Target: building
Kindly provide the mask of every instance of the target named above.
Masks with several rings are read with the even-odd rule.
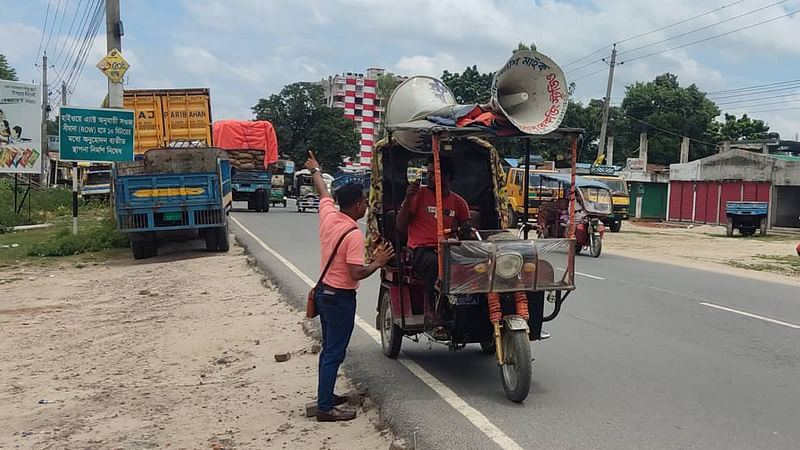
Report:
[[[343,109],[345,117],[355,122],[360,135],[360,150],[358,158],[354,161],[344,161],[347,168],[370,168],[372,153],[375,143],[381,138],[377,134],[383,117],[384,107],[377,93],[377,78],[385,73],[385,69],[374,67],[369,67],[366,74],[349,72],[334,76],[320,82],[324,88],[325,98],[328,106]]]
[[[757,153],[732,146],[729,150],[701,159],[681,164],[671,164],[669,176],[669,220],[716,224],[724,224],[726,220],[725,201],[759,201],[768,202],[768,223],[770,227],[781,227],[800,228],[800,157],[790,155]]]

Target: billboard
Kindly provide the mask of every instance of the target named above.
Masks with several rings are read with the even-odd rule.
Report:
[[[23,83],[11,81],[0,80],[0,173],[26,173],[37,174],[41,173],[42,156],[41,141],[41,123],[42,116],[40,86],[36,84]]]
[[[69,161],[116,162],[134,161],[134,112],[129,110],[66,107],[60,107],[59,134],[60,160]]]

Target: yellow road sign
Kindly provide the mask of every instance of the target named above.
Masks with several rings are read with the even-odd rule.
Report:
[[[117,49],[113,49],[97,64],[97,68],[101,70],[111,81],[115,83],[119,82],[130,67],[130,64],[125,60]]]

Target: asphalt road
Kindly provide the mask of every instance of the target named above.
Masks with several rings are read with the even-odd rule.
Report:
[[[401,363],[384,357],[378,344],[366,332],[356,329],[345,364],[379,402],[385,419],[410,440],[416,439],[419,449],[498,449],[497,433],[474,425],[488,419],[502,434],[522,448],[674,449],[679,448],[726,449],[797,449],[800,442],[800,292],[794,287],[603,254],[600,258],[577,257],[577,289],[565,303],[560,317],[544,326],[553,338],[531,345],[535,360],[531,393],[523,405],[512,404],[504,396],[494,357],[482,355],[477,344],[455,353],[440,345],[404,340],[401,356],[421,367],[479,414],[461,412]],[[291,200],[288,208],[272,208],[269,213],[234,212],[233,217],[312,280],[317,278],[319,266],[316,213],[297,213]],[[308,285],[233,222],[232,229],[293,302],[304,304]],[[374,327],[379,282],[377,274],[361,284],[357,314]]]

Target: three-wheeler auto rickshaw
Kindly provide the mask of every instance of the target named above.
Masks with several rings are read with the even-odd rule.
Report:
[[[566,238],[535,238],[532,226],[527,223],[529,205],[525,205],[523,226],[517,230],[508,229],[508,201],[504,184],[504,174],[498,153],[484,138],[492,135],[479,127],[416,126],[412,124],[390,127],[390,135],[376,146],[373,158],[367,236],[368,252],[387,242],[395,246],[397,258],[382,271],[376,325],[380,332],[383,352],[390,358],[398,357],[403,337],[415,340],[425,336],[454,350],[462,349],[468,344],[480,344],[484,353],[495,353],[506,397],[515,402],[522,402],[529,394],[532,372],[530,341],[541,340],[542,324],[556,318],[564,301],[574,289],[575,222],[571,219]],[[430,299],[421,277],[413,270],[411,252],[406,246],[407,237],[396,227],[396,216],[409,182],[407,175],[409,164],[432,155],[436,174],[439,272],[435,298]],[[443,229],[439,155],[447,155],[458,164],[450,189],[461,195],[469,205],[473,240],[458,240],[455,230]],[[394,140],[391,132],[418,132],[431,142],[422,153],[412,152]],[[582,130],[560,128],[548,134],[536,136],[517,134],[517,138],[566,139],[571,143],[573,162]],[[551,302],[550,312],[545,314],[545,301]],[[570,205],[570,218],[574,216],[574,200]]]
[[[576,254],[580,254],[582,250],[588,249],[592,257],[600,257],[605,229],[603,221],[613,213],[613,203],[611,189],[604,183],[599,181],[577,176],[573,181],[567,174],[540,174],[542,182],[549,182],[548,186],[557,185],[560,192],[568,191],[571,186],[576,186],[574,190],[578,211],[574,216],[576,244],[574,250]],[[537,225],[539,237],[565,237],[568,225],[568,204],[564,198],[544,203],[538,215]]]

